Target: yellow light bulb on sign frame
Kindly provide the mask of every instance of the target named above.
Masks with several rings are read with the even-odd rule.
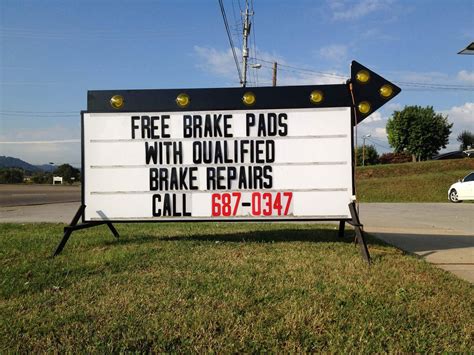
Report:
[[[359,103],[358,108],[359,112],[363,113],[361,114],[366,114],[370,112],[371,110],[371,106],[369,102],[365,101]]]
[[[393,92],[393,88],[391,85],[387,84],[384,84],[379,90],[380,95],[385,98],[388,98],[392,96]]]
[[[251,105],[255,104],[256,100],[255,94],[251,92],[247,92],[243,95],[242,99],[243,103],[248,106],[253,106]]]
[[[370,79],[370,75],[368,71],[366,70],[360,70],[356,75],[356,80],[361,83],[363,84],[367,83]]]
[[[122,108],[124,105],[124,98],[120,95],[114,95],[110,100],[110,104],[113,108],[118,109]]]
[[[310,101],[315,104],[318,104],[323,101],[324,97],[323,92],[319,90],[315,90],[311,92],[310,97]]]
[[[182,108],[187,107],[190,103],[190,99],[189,95],[185,94],[186,93],[182,93],[177,96],[176,101],[177,105]]]

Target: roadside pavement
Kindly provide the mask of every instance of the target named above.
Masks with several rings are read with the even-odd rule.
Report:
[[[70,202],[68,203],[52,203],[37,205],[0,207],[0,223],[29,223],[40,222],[63,223],[70,223],[73,217],[77,211],[80,205],[80,202]]]
[[[57,185],[35,184],[0,184],[0,207],[15,206],[42,205],[42,204],[51,203],[80,202],[81,198],[81,185]]]
[[[450,272],[474,284],[474,203],[455,204],[449,203],[366,203],[360,205],[360,218],[364,226],[365,231],[386,242],[410,253],[416,254],[439,267]]]

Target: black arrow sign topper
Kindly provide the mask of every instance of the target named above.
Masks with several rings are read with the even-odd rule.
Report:
[[[351,77],[345,84],[294,86],[263,87],[228,88],[170,89],[128,90],[96,90],[88,92],[88,113],[132,112],[179,112],[196,111],[282,109],[310,108],[353,107],[356,117],[356,123],[360,122],[398,94],[401,89],[366,67],[353,60],[351,67]]]

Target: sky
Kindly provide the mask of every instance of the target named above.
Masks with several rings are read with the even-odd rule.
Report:
[[[80,111],[86,109],[87,90],[103,89],[146,89],[231,87],[239,86],[239,80],[220,10],[218,0],[185,1],[119,0],[64,0],[52,1],[0,0],[0,154],[19,158],[34,164],[54,163],[58,165],[64,163],[80,166]],[[349,77],[351,60],[356,60],[389,80],[402,83],[402,93],[359,125],[357,131],[359,145],[362,136],[370,134],[367,144],[374,144],[380,154],[391,150],[385,132],[386,121],[393,113],[407,105],[433,106],[436,111],[448,116],[448,121],[454,124],[447,150],[457,150],[456,136],[463,130],[474,131],[474,56],[456,54],[474,40],[474,0],[405,0],[315,1],[253,0],[254,13],[250,39],[251,62],[262,64],[261,69],[249,69],[249,86],[271,86],[271,61],[279,62],[278,85],[300,85],[340,83]],[[237,54],[241,56],[241,25],[240,8],[245,8],[245,0],[223,0]]]

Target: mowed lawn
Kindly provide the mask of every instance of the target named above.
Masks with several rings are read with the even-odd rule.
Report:
[[[448,190],[451,185],[474,170],[474,159],[468,159],[430,161],[413,163],[368,166],[369,167],[357,167],[356,171],[357,179],[357,197],[362,202],[448,202]]]
[[[117,242],[105,226],[74,233],[61,256],[53,259],[49,257],[60,239],[63,224],[0,224],[0,352],[117,352],[121,351],[234,352],[298,352],[302,351],[347,352],[431,352],[452,351],[473,352],[474,291],[471,285],[417,258],[370,238],[369,248],[373,258],[372,266],[368,267],[352,242],[352,235],[338,240],[336,227],[313,224],[124,224],[116,225],[122,237]]]

